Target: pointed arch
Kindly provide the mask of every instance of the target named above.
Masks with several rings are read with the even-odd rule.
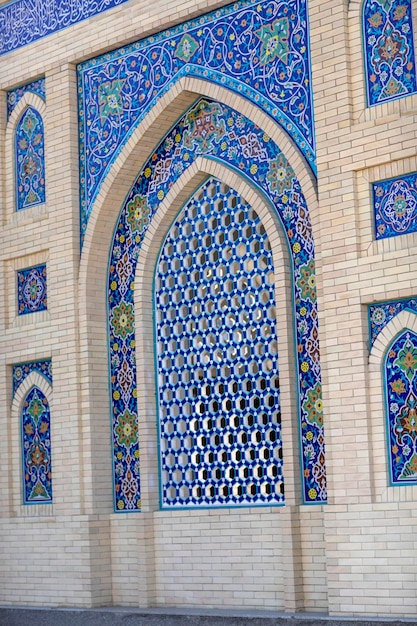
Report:
[[[118,510],[135,510],[140,508],[137,427],[133,421],[137,411],[138,390],[136,380],[133,284],[142,239],[162,201],[182,172],[188,168],[199,154],[218,161],[239,172],[263,192],[274,207],[282,224],[290,254],[293,277],[293,298],[295,306],[298,380],[300,427],[300,436],[303,441],[303,484],[305,501],[323,501],[325,496],[324,444],[321,393],[315,277],[314,245],[308,211],[301,189],[290,164],[278,146],[262,131],[234,109],[203,98],[190,108],[163,140],[141,172],[126,199],[115,230],[109,269],[108,295],[109,317],[109,353],[111,376],[114,455],[115,493]]]

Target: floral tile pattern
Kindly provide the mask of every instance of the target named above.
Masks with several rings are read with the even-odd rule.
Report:
[[[47,379],[52,386],[52,361],[49,359],[19,364],[13,366],[12,374],[13,388],[13,398],[17,390],[27,377],[34,371],[38,372]]]
[[[46,263],[38,266],[17,271],[17,286],[18,308],[18,315],[22,315],[47,310],[47,278]]]
[[[35,386],[30,390],[25,399],[21,414],[24,490],[23,504],[52,503],[52,476],[51,453],[50,412],[48,400],[41,390]]]
[[[380,181],[372,184],[372,191],[374,211],[375,227],[375,235],[376,239],[380,239],[415,232],[417,231],[417,173],[413,173],[405,176]]]
[[[399,313],[404,310],[409,310],[417,314],[417,298],[409,298],[396,301],[392,301],[384,302],[373,305],[369,305],[368,310],[369,326],[370,346],[372,346],[379,334],[392,319]]]
[[[154,299],[155,303],[158,378],[161,503],[163,508],[210,506],[259,506],[285,503],[282,470],[281,413],[280,409],[274,266],[269,238],[258,215],[234,190],[211,177],[194,195],[170,229],[157,264]]]
[[[45,185],[45,162],[44,139],[44,129],[42,117],[34,107],[28,107],[23,113],[15,130],[15,165],[16,187],[16,210],[20,211],[44,203],[46,190]]]
[[[160,97],[182,76],[195,76],[224,86],[254,102],[272,116],[293,139],[311,167],[315,169],[315,151],[307,11],[307,0],[283,0],[275,2],[254,2],[250,0],[242,0],[224,8],[78,66],[81,214],[81,237],[83,241],[92,206],[100,187],[117,155],[135,128]]]
[[[392,344],[385,361],[385,388],[387,423],[388,453],[391,484],[395,485],[408,484],[417,484],[417,382],[416,378],[417,366],[417,335],[407,329]]]
[[[177,179],[194,161],[199,155],[205,155],[239,171],[254,185],[261,188],[280,218],[288,245],[293,281],[294,325],[297,369],[296,378],[299,400],[299,424],[304,501],[308,503],[322,503],[326,501],[326,485],[323,420],[317,302],[315,275],[314,244],[308,210],[298,181],[289,163],[277,145],[260,129],[233,109],[207,99],[200,99],[178,122],[156,149],[137,178],[122,207],[116,227],[110,256],[108,286],[110,383],[111,387],[115,508],[119,511],[140,511],[140,446],[137,421],[138,415],[135,354],[134,301],[133,292],[137,261],[143,237],[161,202]]]
[[[0,8],[0,55],[17,49],[23,46],[39,40],[48,35],[61,30],[123,3],[128,0],[47,0],[13,0]]]
[[[412,0],[364,0],[362,17],[367,97],[368,105],[371,106],[415,93],[417,89],[416,79],[412,16]]]
[[[14,89],[7,92],[7,117],[8,119],[16,106],[23,96],[27,93],[33,93],[37,95],[45,101],[45,78],[40,78],[40,79]]]

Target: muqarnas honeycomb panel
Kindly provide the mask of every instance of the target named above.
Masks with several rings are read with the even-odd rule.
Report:
[[[47,275],[46,264],[42,264],[37,266],[17,271],[17,287],[18,315],[23,315],[47,310]]]
[[[411,484],[417,484],[417,340],[417,334],[405,329],[395,340],[388,351],[385,360],[385,389],[387,424],[388,454],[391,481],[392,485]]]
[[[270,244],[263,225],[257,214],[236,192],[217,180],[211,178],[191,199],[171,228],[163,245],[157,267],[155,289],[162,507],[248,506],[284,504],[280,407],[273,262]]]
[[[364,0],[362,17],[363,35],[363,44],[368,105],[371,106],[416,93],[417,88],[415,68],[415,53],[413,37],[412,4],[411,0]]]
[[[417,172],[414,173],[400,177],[383,180],[372,184],[372,191],[375,225],[375,238],[379,239],[417,232]]]
[[[22,432],[22,453],[24,485],[24,504],[52,503],[52,473],[51,454],[50,413],[48,400],[39,388],[33,387],[29,392],[24,401],[21,418]]]
[[[34,107],[28,107],[22,115],[16,127],[15,136],[15,167],[16,189],[16,210],[20,211],[41,204],[45,202],[45,162],[44,139],[44,127],[41,115]]]

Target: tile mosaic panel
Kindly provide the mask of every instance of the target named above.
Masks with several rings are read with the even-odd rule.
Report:
[[[18,315],[22,315],[47,310],[47,277],[46,264],[42,264],[34,267],[17,271],[17,293]]]
[[[155,284],[155,303],[159,408],[160,458],[162,484],[161,503],[164,508],[179,507],[284,504],[284,495],[276,322],[275,283],[272,253],[265,229],[257,214],[237,193],[215,179],[209,179],[190,200],[169,231],[158,260]]]
[[[7,92],[7,117],[8,119],[16,106],[23,96],[27,93],[33,93],[37,95],[45,101],[45,78],[40,78],[40,79],[14,89]]]
[[[137,178],[122,207],[116,227],[110,254],[108,288],[110,382],[111,388],[115,508],[119,511],[140,510],[140,472],[137,416],[138,412],[137,401],[135,346],[134,282],[138,256],[144,235],[161,202],[173,184],[200,154],[219,161],[239,172],[264,193],[280,218],[291,257],[297,371],[296,376],[299,401],[299,430],[300,434],[304,501],[308,503],[322,503],[326,501],[326,486],[323,419],[314,250],[314,244],[308,209],[298,181],[289,163],[277,145],[258,127],[233,109],[207,99],[200,99],[179,121],[159,145]]]
[[[368,309],[369,327],[370,344],[371,348],[379,334],[392,319],[399,313],[404,310],[409,310],[417,314],[417,298],[409,298],[396,301],[383,302],[373,305],[369,305]]]
[[[32,107],[28,107],[24,112],[16,128],[15,135],[15,166],[16,188],[16,210],[18,211],[38,205],[45,202],[45,170],[44,137],[44,129],[42,117],[37,110]]]
[[[387,424],[388,454],[390,470],[390,477],[392,485],[417,484],[417,335],[407,329],[395,340],[386,356],[384,372],[385,376],[385,389]]]
[[[116,6],[123,4],[126,0],[13,0],[0,8],[0,55],[4,54],[36,41],[48,35],[61,30]]]
[[[14,365],[12,370],[13,392],[13,398],[17,390],[24,381],[34,370],[46,378],[52,386],[52,362],[49,358],[45,360],[42,360]]]
[[[365,0],[362,13],[363,43],[368,107],[415,93],[417,89],[416,80],[414,43],[413,38],[412,5],[411,0]]]
[[[274,2],[257,2],[242,0],[219,10],[78,66],[81,212],[81,236],[83,240],[93,202],[113,162],[130,135],[158,99],[182,76],[192,75],[224,86],[256,103],[274,118],[294,140],[311,167],[315,169],[315,156],[310,62],[306,0],[289,0]]]
[[[33,387],[29,392],[24,402],[21,415],[24,489],[24,504],[52,503],[52,477],[51,454],[50,413],[49,404],[47,398],[39,388]]]
[[[375,238],[380,239],[415,232],[417,231],[417,173],[413,173],[405,176],[398,177],[376,182],[372,184],[372,192],[374,212],[375,228]]]

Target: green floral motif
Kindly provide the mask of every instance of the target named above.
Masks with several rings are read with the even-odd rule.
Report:
[[[120,115],[123,111],[123,104],[121,96],[121,91],[125,81],[117,79],[115,80],[106,82],[99,86],[99,92],[100,114],[102,124],[112,115]]]
[[[183,143],[186,148],[193,149],[196,143],[198,148],[203,152],[207,152],[211,149],[213,141],[219,141],[226,133],[225,123],[223,119],[219,119],[219,115],[222,111],[221,107],[216,103],[209,103],[202,99],[189,113],[186,117],[186,122],[190,130],[184,130]]]
[[[415,374],[417,367],[417,347],[408,338],[403,347],[399,353],[398,352],[398,357],[394,363],[394,366],[399,367],[405,374],[409,380],[412,380]]]
[[[136,417],[135,415],[131,413],[126,409],[123,414],[119,415],[117,419],[117,424],[115,430],[116,435],[118,444],[127,448],[130,448],[132,445],[137,443],[138,435],[138,427]]]
[[[111,324],[113,328],[114,335],[123,338],[132,333],[134,329],[134,318],[133,305],[124,303],[126,302],[121,302],[120,306],[114,308]]]
[[[141,234],[149,223],[149,219],[150,209],[147,205],[146,197],[136,195],[132,201],[127,204],[127,221],[133,233],[137,232]]]
[[[289,49],[288,45],[289,25],[287,17],[275,21],[272,25],[270,24],[264,26],[255,32],[256,36],[262,41],[262,46],[260,56],[260,64],[263,65],[273,62],[277,57],[287,65],[288,59],[288,53]]]
[[[307,421],[311,424],[316,424],[320,429],[323,425],[323,405],[321,396],[322,392],[321,384],[317,383],[315,387],[307,392],[307,398],[303,404],[303,408],[307,414]]]
[[[295,174],[288,161],[281,152],[276,159],[271,161],[269,170],[267,177],[272,191],[277,191],[281,193],[286,190],[290,190],[292,185],[292,181],[295,176]]]
[[[192,36],[188,34],[184,34],[175,51],[175,56],[180,59],[186,62],[192,57],[199,46],[196,40]]]
[[[39,398],[35,395],[31,401],[27,410],[35,422],[37,424],[40,418],[44,412],[45,410],[43,404]]]
[[[297,281],[297,285],[301,291],[301,297],[304,299],[308,299],[312,301],[312,302],[316,302],[317,295],[316,290],[315,263],[312,258],[308,264],[300,267],[300,272],[301,276]]]

